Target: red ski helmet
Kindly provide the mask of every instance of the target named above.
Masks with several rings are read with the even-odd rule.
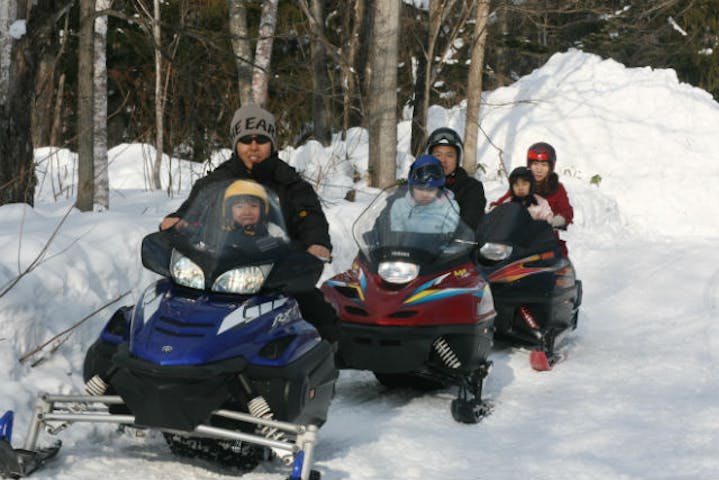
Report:
[[[531,166],[531,163],[537,161],[544,162],[548,162],[550,167],[550,171],[554,171],[556,160],[556,153],[554,147],[547,143],[543,142],[539,142],[530,146],[527,153],[527,167]]]

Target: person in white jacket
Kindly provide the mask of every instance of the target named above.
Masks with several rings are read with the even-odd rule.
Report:
[[[459,207],[451,191],[444,188],[445,178],[441,164],[438,159],[431,155],[421,155],[412,165],[408,177],[408,192],[392,204],[390,212],[391,230],[396,231],[422,233],[445,234],[454,232],[460,220]]]

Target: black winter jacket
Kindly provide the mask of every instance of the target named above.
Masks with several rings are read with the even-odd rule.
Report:
[[[296,241],[306,248],[314,244],[322,245],[331,250],[332,246],[330,240],[328,223],[321,207],[318,196],[309,183],[302,179],[295,169],[284,162],[275,153],[249,170],[235,154],[228,160],[224,162],[206,176],[195,182],[189,196],[177,211],[167,216],[182,218],[189,207],[205,186],[215,182],[239,179],[247,179],[256,181],[277,194],[290,238]]]
[[[452,191],[460,208],[460,217],[472,230],[476,230],[484,214],[486,203],[486,199],[482,183],[473,177],[470,177],[462,167],[458,167],[455,171],[446,177],[446,187]]]

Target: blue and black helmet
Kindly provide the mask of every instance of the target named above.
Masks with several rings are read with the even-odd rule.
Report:
[[[430,187],[439,188],[443,187],[445,183],[445,175],[441,164],[437,158],[430,154],[426,154],[417,158],[412,165],[408,177],[408,182],[410,186],[416,186],[428,188]]]

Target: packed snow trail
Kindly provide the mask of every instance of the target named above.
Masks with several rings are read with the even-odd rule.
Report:
[[[342,371],[328,421],[321,430],[315,465],[326,479],[516,478],[558,479],[709,478],[719,469],[719,459],[715,454],[719,424],[719,381],[716,376],[719,330],[712,318],[716,316],[718,274],[715,263],[706,260],[716,257],[714,241],[668,239],[655,242],[631,240],[601,249],[574,246],[572,255],[586,289],[578,329],[567,338],[569,358],[550,372],[539,373],[530,369],[527,352],[496,348],[492,355],[494,366],[486,381],[485,396],[495,404],[493,413],[476,426],[454,423],[449,410],[453,391],[423,393],[406,390],[389,390],[377,383],[370,372]],[[57,458],[38,474],[38,478],[75,479],[120,479],[137,472],[151,480],[180,476],[199,479],[236,478],[233,472],[218,470],[203,462],[191,463],[171,455],[158,433],[136,438],[130,433],[119,434],[111,427],[75,426],[64,434],[65,443]],[[271,463],[241,477],[250,480],[285,478],[286,471]]]

